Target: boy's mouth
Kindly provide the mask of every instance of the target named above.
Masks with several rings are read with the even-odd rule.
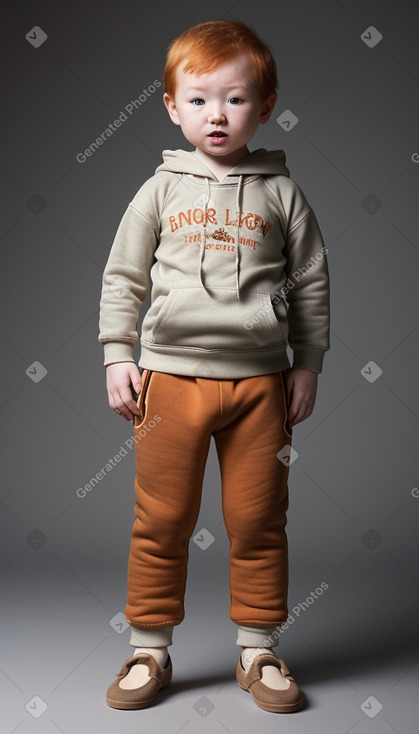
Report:
[[[225,132],[221,131],[213,131],[207,136],[212,137],[220,138],[223,137],[227,137],[227,135]]]

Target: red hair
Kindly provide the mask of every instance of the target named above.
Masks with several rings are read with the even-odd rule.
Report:
[[[199,75],[203,73],[211,73],[217,66],[244,51],[248,54],[256,76],[260,91],[262,101],[275,92],[278,85],[276,63],[270,50],[249,26],[238,20],[219,20],[201,23],[186,30],[169,45],[163,77],[165,92],[174,100],[176,88],[176,69],[182,66],[184,72]]]

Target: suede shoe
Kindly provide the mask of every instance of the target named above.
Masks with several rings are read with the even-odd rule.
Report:
[[[244,667],[240,656],[236,669],[236,678],[240,687],[244,690],[251,693],[257,705],[261,708],[268,711],[284,713],[296,711],[300,708],[303,702],[303,695],[285,663],[282,659],[275,656],[269,653],[263,653],[255,657],[247,673]],[[285,690],[274,689],[261,682],[262,672],[263,665],[271,665],[278,668],[283,676],[290,681],[290,686]]]
[[[172,662],[169,653],[163,670],[154,657],[154,656],[148,653],[142,653],[131,657],[126,660],[117,675],[117,679],[109,687],[106,694],[106,702],[110,707],[127,710],[140,709],[147,707],[152,703],[160,689],[166,687],[170,682],[172,678]],[[131,689],[121,688],[119,684],[127,675],[133,666],[139,663],[148,665],[150,679],[143,685],[139,687]]]

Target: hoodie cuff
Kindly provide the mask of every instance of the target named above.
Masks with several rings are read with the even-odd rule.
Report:
[[[135,363],[134,354],[134,347],[132,344],[125,342],[118,342],[108,342],[104,344],[104,366],[107,366],[113,363],[130,361]]]
[[[312,347],[293,350],[293,359],[292,368],[303,368],[311,370],[317,373],[322,373],[323,363],[326,350],[320,348]]]

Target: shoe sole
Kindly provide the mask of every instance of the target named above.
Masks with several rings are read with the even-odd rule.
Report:
[[[238,683],[241,689],[252,695],[253,699],[258,706],[262,709],[270,712],[281,713],[290,713],[299,710],[304,702],[304,697],[302,693],[300,697],[296,702],[290,704],[270,704],[259,700],[253,695],[249,689],[244,687],[239,681]]]

